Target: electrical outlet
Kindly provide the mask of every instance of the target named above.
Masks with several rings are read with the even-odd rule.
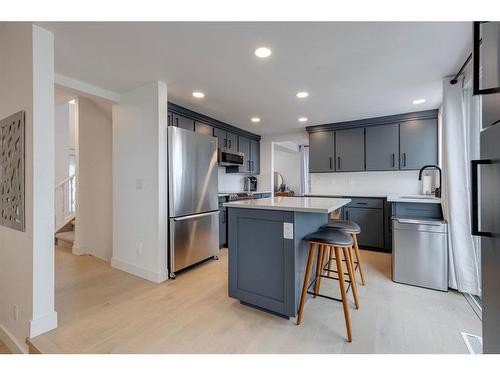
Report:
[[[294,237],[294,233],[293,223],[285,223],[287,222],[283,223],[283,237],[286,239],[293,239]]]
[[[140,255],[144,254],[143,253],[143,244],[142,242],[138,242],[136,246],[137,252]]]
[[[14,321],[18,321],[19,317],[19,308],[17,304],[14,304],[13,307],[13,319]]]

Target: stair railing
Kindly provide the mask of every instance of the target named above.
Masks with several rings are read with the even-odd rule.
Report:
[[[76,206],[76,174],[72,174],[65,179],[61,182],[55,187],[55,226],[56,230],[67,223],[75,214]]]

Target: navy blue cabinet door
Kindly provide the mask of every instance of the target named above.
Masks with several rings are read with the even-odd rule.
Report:
[[[313,173],[316,172],[330,172],[335,171],[334,159],[334,131],[323,131],[321,132],[309,133],[309,171]]]
[[[250,173],[255,174],[260,174],[260,142],[255,140],[250,140],[250,159],[249,157],[250,165]]]
[[[354,128],[352,129],[339,130],[335,132],[335,156],[336,154],[335,167],[336,171],[363,171],[365,168],[364,135],[364,128]]]
[[[344,207],[344,218],[347,220],[351,220],[357,223],[361,228],[361,232],[358,236],[358,240],[360,247],[364,246],[384,249],[384,220],[383,209],[372,208]]]
[[[195,124],[195,132],[206,135],[213,136],[213,127],[207,124],[202,122],[196,121]]]
[[[239,172],[243,173],[247,173],[251,171],[250,163],[250,140],[247,138],[242,136],[238,136],[238,151],[244,154],[243,159],[243,165],[239,167]]]
[[[366,130],[366,170],[374,171],[391,170],[399,170],[399,123],[395,124],[367,127]]]
[[[437,119],[427,119],[423,120],[417,120],[404,122],[400,123],[400,170],[417,170],[428,164],[437,164],[438,160],[438,124]]]

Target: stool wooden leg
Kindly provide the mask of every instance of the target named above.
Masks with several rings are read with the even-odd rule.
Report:
[[[324,263],[325,245],[319,245],[319,249],[317,258],[316,271],[316,275],[315,273],[316,280],[314,286],[314,293],[316,294],[319,293],[321,281],[321,277],[323,265]],[[312,298],[316,298],[315,294]]]
[[[327,265],[329,270],[330,268],[330,262],[333,256],[333,249],[330,245],[329,249],[328,258],[328,263]],[[328,276],[331,277],[333,276],[331,271],[328,271]]]
[[[340,252],[340,248],[335,247],[335,255],[339,279],[339,285],[342,298],[343,309],[345,320],[346,327],[347,331],[347,336],[348,342],[352,342],[352,337],[350,321],[349,308],[347,301],[346,289],[344,279],[344,275],[342,265],[342,261]]]
[[[296,325],[300,325],[304,306],[306,296],[313,264],[315,249],[315,244],[311,242],[306,269],[301,297]]]
[[[358,245],[357,236],[356,234],[351,234],[351,235],[353,239],[355,253],[357,262],[358,262],[358,265],[361,278],[362,285],[365,285],[365,281],[363,267]]]
[[[345,247],[343,249],[344,256],[346,263],[353,293],[354,300],[356,309],[359,309],[358,294],[357,284],[355,278],[353,262],[351,258],[350,249],[351,248]]]

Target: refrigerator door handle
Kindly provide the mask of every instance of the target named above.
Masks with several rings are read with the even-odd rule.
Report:
[[[472,174],[471,179],[471,212],[471,229],[472,235],[486,237],[491,237],[493,233],[489,232],[481,231],[479,227],[479,204],[478,200],[479,196],[478,191],[478,173],[479,165],[486,165],[491,164],[491,160],[471,160],[471,170]]]
[[[186,220],[203,217],[212,215],[219,214],[219,211],[213,211],[211,212],[203,213],[194,215],[190,215],[176,218],[173,218],[174,221],[181,221]]]

